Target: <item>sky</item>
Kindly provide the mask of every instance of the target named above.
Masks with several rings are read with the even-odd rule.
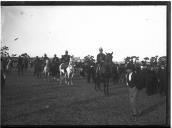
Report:
[[[1,46],[5,45],[9,47],[9,53],[21,54],[26,52],[32,57],[39,56],[43,56],[45,52],[48,57],[53,57],[55,53],[59,57],[66,52],[64,50],[68,50],[69,54],[78,57],[82,58],[87,55],[93,55],[95,58],[99,51],[99,47],[102,47],[104,52],[113,52],[113,61],[122,61],[127,56],[139,56],[141,59],[145,57],[151,57],[156,55],[161,56],[166,56],[166,6],[1,6]]]

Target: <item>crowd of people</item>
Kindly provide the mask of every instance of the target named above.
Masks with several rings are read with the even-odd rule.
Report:
[[[111,80],[117,84],[125,84],[128,88],[129,92],[129,96],[130,102],[132,107],[133,115],[136,116],[138,112],[137,111],[136,99],[138,91],[144,89],[142,88],[146,88],[146,92],[149,96],[154,94],[159,93],[166,96],[168,94],[167,91],[167,81],[168,83],[167,78],[168,78],[167,73],[167,61],[166,57],[161,57],[157,61],[157,56],[151,58],[149,63],[148,64],[146,60],[150,59],[145,57],[145,61],[141,61],[141,63],[138,63],[138,57],[133,56],[135,57],[127,57],[124,64],[118,64],[113,62],[112,64],[111,75]],[[33,75],[39,77],[37,78],[41,78],[41,74],[46,63],[46,60],[50,60],[50,70],[52,77],[57,78],[59,77],[59,66],[62,62],[63,64],[63,68],[66,73],[66,68],[68,67],[71,56],[68,53],[68,51],[65,51],[65,54],[60,57],[62,58],[58,58],[56,54],[55,54],[53,58],[51,59],[45,54],[44,53],[44,57],[40,57],[36,56],[34,60],[25,56],[20,56],[15,58],[7,57],[1,57],[1,77],[2,87],[4,87],[6,78],[9,72],[10,68],[10,67],[17,70],[18,72],[18,76],[22,76],[25,69],[26,72],[29,66],[34,69]],[[87,76],[87,82],[90,83],[92,78],[92,82],[95,82],[96,68],[98,64],[100,69],[100,71],[103,66],[106,58],[106,56],[103,52],[103,48],[101,46],[95,60],[93,56],[87,56],[85,57],[83,62],[75,62],[75,69],[77,72],[77,69],[83,69],[79,72],[83,77]]]
[[[125,64],[121,64],[113,63],[112,67],[112,80],[116,82],[123,83],[125,83],[126,66],[129,64],[133,65],[133,70],[137,75],[140,79],[139,88],[145,87],[150,88],[147,92],[149,94],[154,93],[152,92],[159,89],[162,94],[166,93],[164,91],[166,87],[167,81],[167,66],[166,61],[161,61],[161,63],[156,60],[148,64],[146,61],[141,61],[141,63],[137,63],[130,58],[128,61],[125,61]],[[28,58],[24,56],[20,56],[13,59],[9,57],[3,58],[1,58],[1,69],[2,73],[8,72],[7,71],[7,66],[9,62],[11,62],[9,67],[14,68],[18,71],[18,76],[22,75],[24,70],[26,70],[29,66],[34,69],[34,72],[33,72],[35,76],[40,77],[44,66],[45,66],[45,60],[51,60],[51,64],[50,68],[51,74],[54,77],[58,77],[59,71],[59,65],[64,62],[64,68],[65,72],[70,60],[70,55],[69,55],[67,50],[66,50],[64,55],[61,56],[61,58],[58,58],[56,54],[55,54],[53,58],[51,59],[45,54],[44,53],[44,57],[40,57],[36,56],[35,59]],[[104,48],[100,47],[99,52],[96,59],[92,56],[89,58],[84,58],[84,62],[76,62],[75,66],[81,69],[82,69],[81,75],[87,77],[87,81],[90,82],[92,78],[93,83],[94,82],[95,74],[95,65],[98,64],[102,66],[105,60],[105,54],[103,53],[103,49]]]

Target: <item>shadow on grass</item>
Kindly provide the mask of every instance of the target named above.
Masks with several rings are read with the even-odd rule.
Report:
[[[150,106],[142,111],[140,114],[140,116],[146,115],[155,110],[160,106],[161,106],[167,102],[164,100],[162,101],[157,102],[159,103],[154,104],[151,106]]]

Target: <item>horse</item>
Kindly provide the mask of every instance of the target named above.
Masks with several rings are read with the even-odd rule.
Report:
[[[69,63],[69,64],[66,70],[67,72],[66,76],[67,84],[70,85],[70,84],[73,85],[73,82],[74,70],[75,72],[74,68],[74,64],[71,56]]]
[[[60,75],[60,84],[61,86],[63,79],[65,82],[65,84],[72,85],[73,85],[73,78],[75,69],[74,71],[74,65],[73,58],[71,57],[68,65],[64,64],[66,63],[61,63],[59,67]],[[64,68],[67,67],[65,72]]]
[[[12,66],[11,68],[12,60],[10,58],[7,64],[6,69],[7,74],[9,74],[11,70]]]
[[[79,79],[83,78],[83,74],[82,74],[84,69],[83,68],[81,63],[75,62],[75,68],[74,66],[75,71],[74,75],[75,73],[75,78]]]
[[[28,62],[29,62],[28,58],[24,58],[24,69],[26,73],[28,69]]]
[[[43,69],[43,75],[45,76],[45,80],[46,78],[49,82],[50,70],[50,63],[49,59],[46,59],[45,65]]]
[[[5,64],[6,64],[4,59],[1,58],[1,67],[0,65],[1,71],[1,92],[2,90],[5,86],[6,78],[5,68]]]
[[[59,67],[60,75],[59,79],[60,81],[60,85],[62,85],[62,81],[65,81],[65,85],[67,83],[66,80],[65,74],[66,76],[66,74],[64,69],[66,65],[64,64],[66,63],[61,63]]]
[[[115,85],[117,83],[119,78],[118,69],[118,65],[114,63],[113,62],[112,69],[112,80]]]
[[[34,76],[35,74],[37,78],[41,78],[41,74],[43,69],[42,63],[43,65],[42,60],[38,59],[34,62]]]
[[[96,64],[95,71],[96,69],[95,74],[95,89],[96,91],[98,87],[100,91],[101,90],[100,85],[102,82],[104,85],[104,92],[105,96],[109,96],[109,85],[112,72],[112,61],[113,55],[112,57],[113,52],[111,53],[106,53],[105,57],[105,61],[102,65],[102,67],[100,64]]]
[[[52,61],[50,67],[50,71],[54,81],[55,80],[58,78],[59,70],[59,62],[58,61],[54,62],[56,61]]]
[[[22,57],[19,57],[17,62],[18,74],[19,78],[21,76],[23,76],[23,74],[24,62]]]

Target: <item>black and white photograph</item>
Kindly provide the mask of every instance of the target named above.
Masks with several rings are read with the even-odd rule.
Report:
[[[171,1],[148,2],[117,2],[113,1],[109,2],[98,1],[94,2],[83,1],[77,2],[61,2],[42,2],[29,2],[23,1],[9,2],[1,1],[1,126],[38,126],[51,125],[56,126],[87,125],[96,126],[102,125],[125,126],[170,126],[170,99],[171,91],[170,83],[171,31]]]

